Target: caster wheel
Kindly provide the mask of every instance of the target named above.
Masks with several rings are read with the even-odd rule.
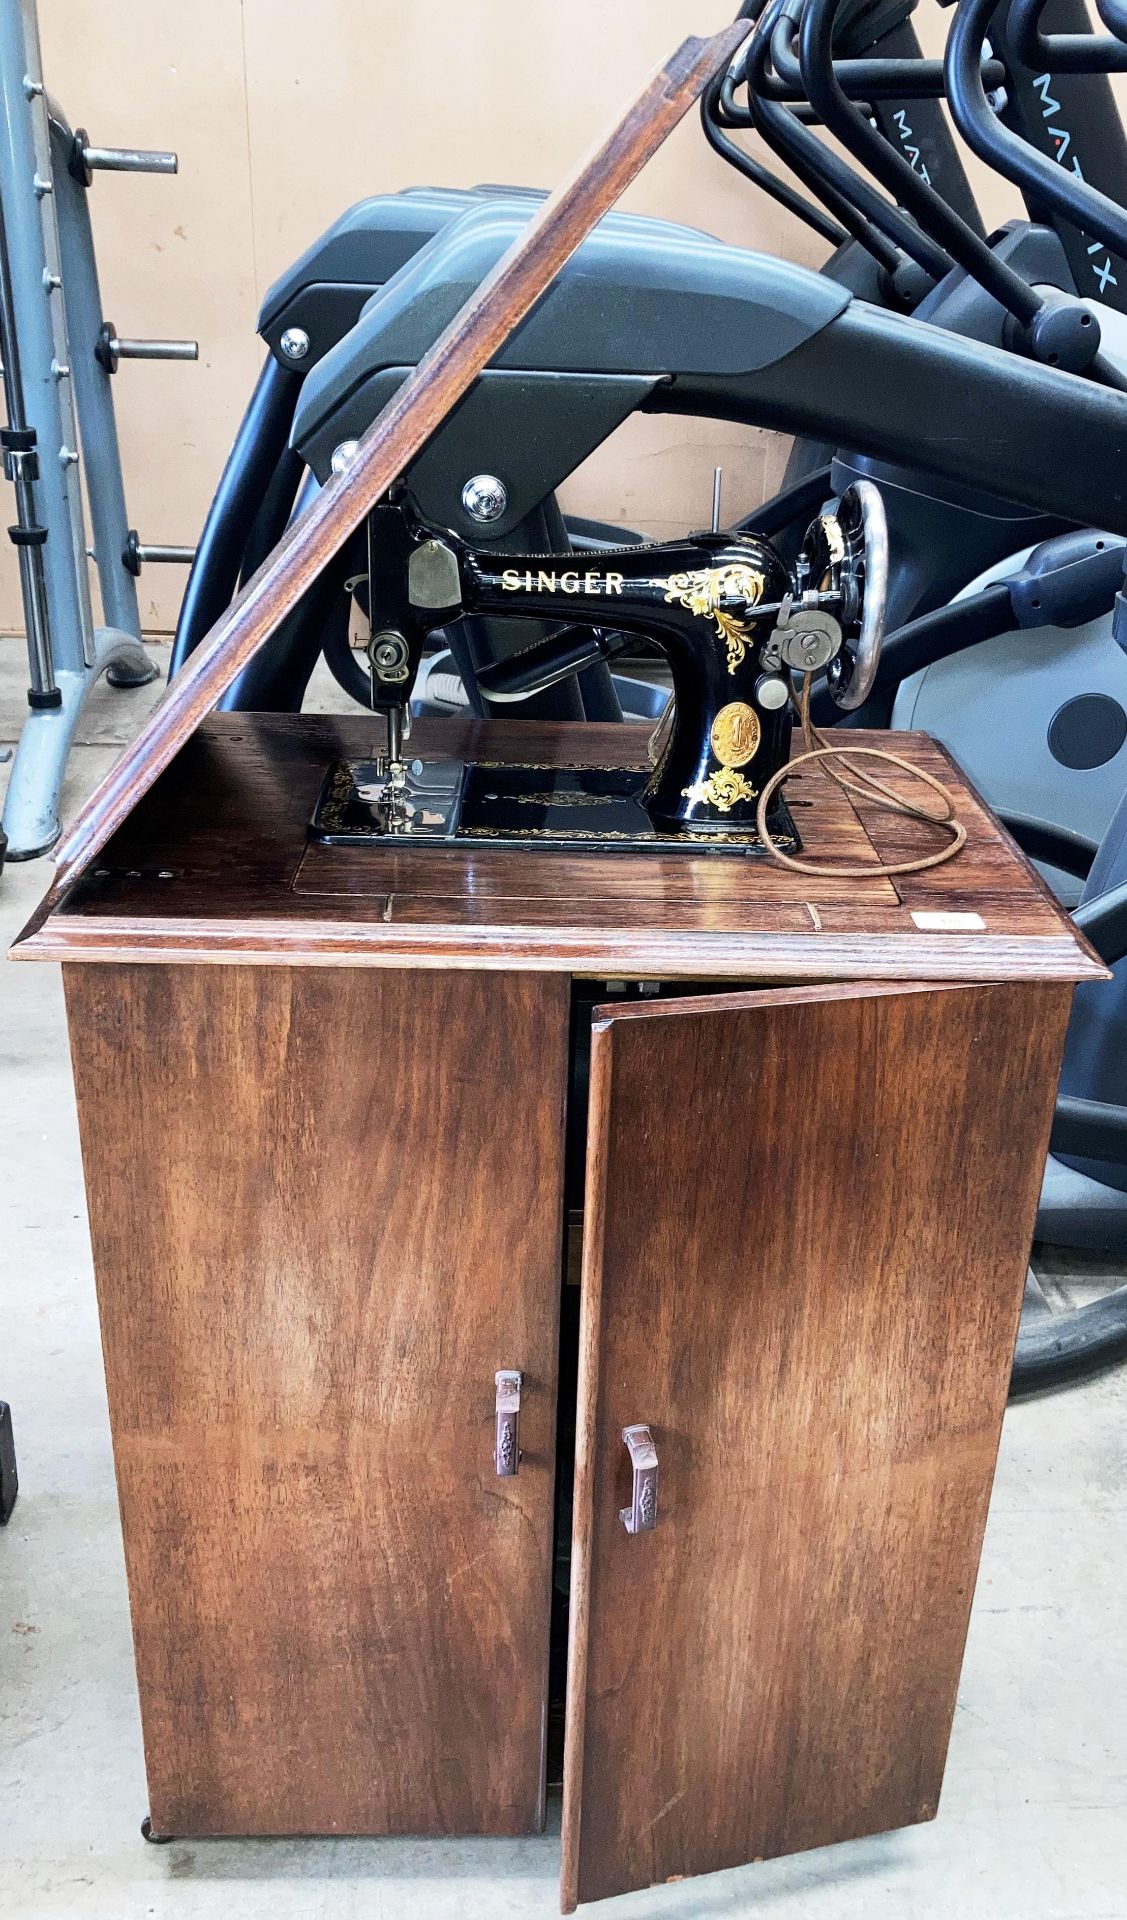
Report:
[[[143,1838],[149,1844],[161,1846],[169,1844],[175,1836],[158,1834],[153,1830],[150,1818],[147,1814],[142,1822],[140,1831]]]

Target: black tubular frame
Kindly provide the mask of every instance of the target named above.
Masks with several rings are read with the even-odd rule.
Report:
[[[1127,41],[1127,0],[1095,0],[1096,11],[1104,25],[1119,39]]]
[[[311,583],[299,601],[283,619],[265,646],[247,664],[219,701],[219,711],[300,712],[310,677],[322,652],[328,653],[327,637],[333,628],[343,628],[343,644],[347,648],[351,598],[344,590],[344,580],[348,570],[349,548],[348,544]]]
[[[813,191],[850,211],[840,213],[841,222],[887,271],[895,272],[905,255],[933,279],[940,279],[950,270],[951,262],[910,220],[795,118],[792,110],[764,96],[762,86],[774,24],[786,0],[768,0],[758,30],[744,50],[743,67],[752,122],[763,139]]]
[[[718,75],[703,94],[701,104],[701,122],[706,139],[715,152],[754,186],[804,222],[835,248],[845,242],[849,236],[844,226],[840,225],[822,208],[804,197],[728,138],[724,123],[720,117],[728,75]]]
[[[241,589],[281,539],[290,518],[306,470],[299,455],[288,446],[283,452],[262,498],[249,533],[240,566],[238,585]]]
[[[742,55],[726,71],[718,75],[705,91],[701,103],[701,119],[705,136],[714,151],[751,183],[804,222],[835,248],[860,235],[854,231],[856,219],[851,203],[831,191],[826,192],[799,167],[792,168],[797,178],[823,200],[822,207],[802,196],[727,137],[726,129],[753,125],[751,116],[739,109],[734,100],[734,87],[742,82],[744,67]],[[736,17],[758,22],[768,0],[743,0]]]
[[[941,101],[926,96],[909,103],[897,97],[872,101],[872,117],[888,142],[910,159],[911,163],[978,234],[986,237],[981,212],[965,170],[961,148]],[[912,61],[922,60],[922,53],[909,11],[905,9],[903,17],[874,36],[870,28],[865,38],[861,22],[846,24],[842,34],[842,52],[847,54],[854,50]]]
[[[1060,74],[1025,67],[1014,49],[1010,18],[1011,0],[997,0],[988,28],[988,39],[1008,71],[1005,90],[992,101],[1004,125],[1051,161],[1120,200],[1127,175],[1127,137],[1108,76]],[[1029,219],[1053,227],[1065,252],[1077,292],[1127,315],[1127,260],[1084,231],[1082,220],[1066,216],[1023,189]],[[1041,19],[1057,33],[1080,34],[1090,30],[1090,20],[1084,0],[1049,0]]]
[[[1010,269],[859,112],[839,86],[832,56],[834,23],[844,0],[805,0],[799,30],[800,66],[809,99],[827,126],[847,148],[916,219],[934,243],[1025,327],[1041,312],[1044,302],[1022,277]]]
[[[945,95],[946,81],[942,59],[875,56],[858,58],[833,58],[833,73],[842,91],[854,103],[899,99],[914,100],[940,99]],[[802,102],[808,98],[797,47],[803,8],[800,0],[787,0],[771,34],[771,59],[775,74],[766,76],[765,90],[771,98],[787,103]],[[1005,84],[1006,74],[1002,62],[992,59],[984,62],[983,77],[987,87],[992,91]]]
[[[764,18],[770,0],[744,0],[738,16],[759,23],[760,36],[789,63],[784,83],[757,52],[755,81],[749,80],[749,47],[707,90],[701,105],[702,126],[711,146],[728,163],[835,246],[851,236],[892,276],[904,264],[909,246],[917,265],[934,280],[949,270],[950,263],[935,250],[925,264],[917,253],[928,241],[907,221],[889,235],[883,201],[862,180],[859,192],[875,219],[857,207],[858,181],[850,169],[800,129],[819,120],[806,98],[791,45],[798,0],[788,0],[771,30]],[[894,38],[899,51],[863,59],[834,58],[835,73],[848,75],[851,98],[871,79],[873,99],[860,109],[876,119],[884,143],[912,150],[913,133],[895,102],[916,99],[924,113],[914,154],[934,149],[944,174],[944,196],[975,235],[983,237],[982,223],[953,140],[935,103],[943,90],[942,62],[924,62],[910,24],[911,0],[902,17],[865,41],[865,18],[839,29],[835,42],[857,37],[861,45],[877,46]],[[729,130],[754,128],[826,209],[826,214],[803,199],[728,137]],[[756,100],[743,109],[735,99],[735,89],[746,82],[753,87]],[[1001,62],[990,62],[985,73],[991,85],[1000,84],[1005,74]],[[930,185],[926,164],[920,167],[923,178]]]
[[[1127,957],[1127,880],[1083,903],[1074,911],[1073,918],[1077,927],[1089,940],[1105,964],[1110,965]]]
[[[1121,1287],[1085,1306],[1060,1314],[1040,1314],[1032,1318],[1023,1313],[1010,1381],[1009,1396],[1011,1400],[1085,1378],[1127,1357],[1127,1287]],[[1090,1157],[1099,1157],[1089,1148]]]
[[[1082,881],[1087,879],[1098,850],[1098,843],[1083,836],[1034,816],[1001,810],[995,815],[1028,858],[1045,864]]]
[[[977,155],[1018,186],[1031,200],[1049,205],[1065,219],[1089,232],[1118,254],[1127,256],[1127,214],[1121,206],[1029,145],[1000,121],[991,108],[982,86],[980,68],[982,50],[996,0],[959,0],[949,33],[945,59],[948,103],[958,131]]]
[[[283,367],[268,353],[239,428],[205,522],[182,600],[169,666],[171,680],[233,599],[246,549],[262,501],[280,464],[287,466],[288,439],[300,386],[299,374]]]
[[[1114,35],[1041,33],[1040,21],[1049,0],[1013,0],[1009,13],[1009,25],[1014,50],[1021,62],[1034,73],[1104,74],[1127,71],[1127,44]]]
[[[847,237],[857,242],[890,275],[895,273],[905,258],[893,239],[872,222],[855,202],[864,196],[855,194],[849,170],[800,124],[792,110],[758,99],[753,82],[749,80],[750,123],[788,169],[835,214]]]
[[[969,596],[920,615],[891,632],[885,640],[872,691],[873,696],[894,691],[910,674],[1007,631],[1052,625],[1073,628],[1110,613],[1121,584],[1127,547],[1121,539],[1103,540],[1074,531],[1040,545],[1022,570]],[[1086,879],[1096,846],[1025,816],[1012,815],[1005,820],[1026,853]],[[813,688],[812,709],[817,724],[841,724],[841,710],[833,703],[824,676],[819,676]],[[1063,857],[1058,859],[1047,845],[1046,835],[1056,835]],[[1082,549],[1095,540],[1090,552]]]
[[[886,637],[870,698],[893,689],[922,668],[1011,630],[1015,615],[1006,581],[991,584],[966,600],[958,600],[912,620]],[[843,710],[834,702],[824,677],[820,675],[813,689],[811,707],[817,725],[839,724]]]

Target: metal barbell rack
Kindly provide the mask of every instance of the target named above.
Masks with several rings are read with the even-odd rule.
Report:
[[[85,129],[79,128],[74,131],[67,166],[80,184],[89,187],[96,171],[163,174],[172,175],[178,173],[178,156],[172,151],[98,147],[91,144]]]
[[[191,340],[163,339],[132,339],[119,336],[112,322],[104,321],[94,349],[95,357],[106,372],[114,374],[122,360],[197,361],[199,356],[198,342]]]
[[[130,529],[123,554],[123,563],[129,572],[137,577],[145,564],[192,565],[196,555],[196,547],[161,543],[142,543],[135,529]]]
[[[13,0],[0,9],[0,193],[6,218],[0,226],[0,352],[3,358],[8,427],[0,437],[6,474],[16,489],[16,543],[29,654],[29,707],[12,770],[4,812],[10,859],[27,859],[47,851],[59,833],[58,797],[75,727],[88,691],[103,671],[115,686],[142,685],[159,671],[143,647],[135,579],[146,561],[187,564],[193,548],[143,543],[127,517],[111,381],[123,360],[198,360],[195,341],[122,338],[103,314],[89,214],[88,194],[97,172],[176,174],[175,152],[96,146],[82,128],[73,131],[44,86],[35,0]],[[94,627],[88,560],[97,567],[105,625]],[[92,539],[87,545],[80,471],[89,505]]]

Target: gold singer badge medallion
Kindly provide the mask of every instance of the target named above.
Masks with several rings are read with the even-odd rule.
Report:
[[[710,730],[710,747],[715,758],[723,768],[742,768],[753,758],[760,744],[761,728],[758,716],[752,707],[744,702],[735,701],[725,705],[717,714]]]

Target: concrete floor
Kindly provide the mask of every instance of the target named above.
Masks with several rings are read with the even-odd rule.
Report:
[[[146,1802],[127,1606],[60,984],[51,966],[0,967],[0,1247],[0,1393],[14,1408],[22,1488],[12,1523],[0,1535],[0,1916],[12,1920],[404,1920],[546,1920],[558,1911],[558,1798],[545,1836],[521,1842],[249,1842],[145,1846],[138,1833]],[[922,1828],[605,1903],[605,1920],[775,1920],[1127,1920],[1127,1371],[1009,1411],[938,1821]],[[69,807],[106,767],[150,697],[98,688],[72,763]],[[51,870],[44,861],[7,869],[0,884],[0,936],[6,946],[44,890]],[[19,707],[20,654],[0,642],[0,742]]]

